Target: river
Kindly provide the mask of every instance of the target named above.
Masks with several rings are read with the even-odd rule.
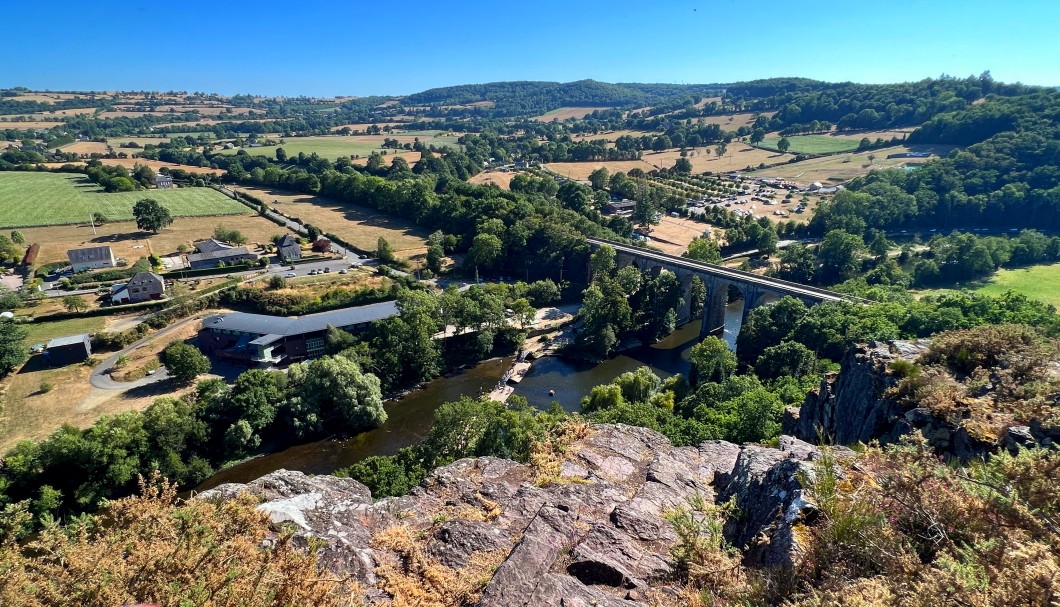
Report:
[[[254,458],[219,471],[201,484],[195,491],[202,491],[224,483],[245,483],[279,469],[299,470],[311,474],[325,474],[351,465],[369,456],[395,454],[399,449],[420,442],[431,428],[434,410],[443,403],[457,400],[463,395],[476,396],[492,388],[512,363],[512,357],[487,360],[464,372],[434,380],[421,389],[385,405],[389,420],[380,427],[346,440],[326,440],[295,446],[279,452]],[[663,378],[689,370],[689,351],[698,342],[700,323],[696,321],[684,325],[660,342],[635,348],[599,363],[580,362],[557,357],[548,357],[535,361],[530,371],[516,389],[515,394],[525,397],[534,407],[547,408],[556,400],[566,411],[579,411],[581,398],[594,386],[610,382],[620,374],[647,365]],[[733,347],[740,323],[742,303],[738,301],[727,309],[724,338]]]

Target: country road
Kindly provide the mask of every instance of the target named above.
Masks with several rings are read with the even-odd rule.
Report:
[[[92,370],[89,378],[92,386],[100,389],[116,391],[127,390],[163,381],[169,377],[168,371],[163,367],[153,374],[131,382],[120,382],[112,379],[107,372],[115,363],[119,357],[132,351],[156,339],[174,331],[190,323],[200,321],[201,317],[197,315],[180,321],[140,339],[121,350],[112,354]]]

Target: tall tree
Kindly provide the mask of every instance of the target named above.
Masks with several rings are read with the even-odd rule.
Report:
[[[139,200],[133,207],[133,214],[138,228],[142,230],[146,230],[157,233],[163,228],[172,224],[173,220],[168,210],[157,201],[153,199],[148,198]]]

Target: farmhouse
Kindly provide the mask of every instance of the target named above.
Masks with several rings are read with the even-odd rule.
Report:
[[[198,339],[199,345],[204,352],[249,365],[291,362],[324,355],[326,330],[330,326],[352,333],[363,331],[373,322],[398,314],[397,304],[393,301],[342,309],[297,317],[281,317],[238,312],[205,317]]]
[[[53,366],[62,366],[82,362],[91,356],[91,349],[90,338],[88,334],[77,334],[68,336],[55,338],[49,341],[45,350],[44,355],[49,364]]]
[[[173,180],[172,176],[159,173],[155,175],[155,182],[156,188],[161,189],[165,189],[173,187]]]
[[[285,261],[295,261],[301,259],[301,248],[296,238],[290,234],[286,234],[277,242],[277,246],[280,258]]]
[[[207,240],[198,241],[193,244],[197,252],[202,253],[211,253],[222,250],[231,249],[235,247],[215,239],[205,239]]]
[[[216,251],[191,254],[187,256],[189,266],[193,269],[201,269],[214,268],[223,266],[238,265],[252,260],[257,257],[245,247],[227,247]]]
[[[165,293],[165,284],[163,279],[160,275],[149,272],[141,272],[134,275],[127,284],[116,286],[111,295],[112,302],[117,304],[128,303],[138,303],[151,300],[161,299]]]
[[[112,250],[109,246],[100,246],[68,250],[67,254],[72,267],[75,273],[89,270],[115,266],[116,265]]]
[[[624,200],[620,201],[614,201],[604,204],[604,214],[629,215],[633,213],[636,207],[636,203],[628,200]]]

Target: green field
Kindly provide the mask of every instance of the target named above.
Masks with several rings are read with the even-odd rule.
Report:
[[[289,156],[295,156],[302,152],[307,155],[315,153],[322,157],[334,160],[342,156],[368,156],[374,151],[382,151],[381,145],[384,138],[396,139],[403,143],[407,142],[411,143],[417,137],[426,144],[457,146],[457,136],[446,136],[440,131],[418,131],[390,134],[357,136],[326,136],[290,137],[280,146],[266,146],[250,148],[246,150],[250,155],[262,155],[273,158],[277,147],[283,147]],[[224,150],[223,154],[236,154],[239,148]],[[389,153],[404,151],[390,149]]]
[[[979,293],[996,296],[1004,293],[1009,290],[1052,305],[1060,309],[1060,264],[1049,264],[1016,269],[1004,269],[997,272],[988,279],[969,284],[968,289]],[[921,295],[937,295],[952,291],[955,289],[932,289],[917,291]]]
[[[188,188],[110,193],[105,193],[95,184],[82,175],[74,174],[15,172],[0,172],[0,228],[73,224],[87,222],[94,212],[101,212],[111,220],[132,220],[132,206],[142,198],[154,198],[167,208],[174,217],[247,214],[247,207],[209,188]]]
[[[790,144],[789,153],[797,154],[801,153],[818,154],[852,151],[857,149],[859,141],[854,139],[832,137],[827,135],[800,135],[787,137]],[[776,150],[780,137],[767,137],[758,146],[769,149]]]
[[[82,333],[96,333],[103,329],[105,322],[105,317],[101,316],[45,322],[34,322],[18,325],[27,331],[26,347],[38,344],[45,344],[53,338]]]

